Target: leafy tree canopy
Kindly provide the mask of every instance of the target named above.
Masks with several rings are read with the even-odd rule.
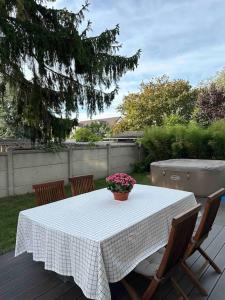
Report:
[[[188,121],[183,118],[183,117],[178,114],[170,114],[172,115],[165,116],[164,120],[163,121],[163,125],[166,126],[172,126],[186,124],[187,122]]]
[[[223,69],[217,72],[213,77],[208,80],[204,81],[201,83],[201,87],[210,87],[211,84],[213,84],[218,88],[223,88],[221,87],[225,88],[225,68],[223,68]]]
[[[162,125],[165,118],[175,114],[183,122],[187,122],[190,120],[196,102],[197,94],[197,90],[193,89],[188,81],[182,80],[170,80],[169,77],[164,75],[164,76],[156,78],[145,84],[141,84],[141,88],[139,93],[132,93],[125,97],[122,104],[119,109],[122,115],[122,119],[119,123],[115,125],[114,130],[116,132],[128,130],[143,130],[146,126],[157,125]]]
[[[111,129],[110,128],[108,124],[104,121],[94,121],[92,122],[91,123],[91,124],[84,126],[89,129],[90,129],[92,133],[96,135],[101,139],[105,137],[110,134]]]
[[[77,128],[75,132],[71,137],[76,139],[76,141],[81,142],[89,142],[87,141],[93,142],[102,140],[105,137],[110,134],[111,130],[107,123],[103,121],[93,121],[93,122],[80,128]]]
[[[202,124],[203,125],[209,125],[214,121],[222,119],[225,119],[225,87],[220,87],[216,86],[214,83],[209,86],[201,89],[200,94],[199,92],[196,108],[195,116],[198,122]]]
[[[110,30],[106,30],[97,36],[89,36],[90,21],[84,30],[80,29],[83,24],[85,12],[88,8],[88,1],[84,4],[79,12],[75,13],[71,12],[66,9],[47,8],[47,2],[53,2],[49,0],[0,0],[0,75],[2,79],[0,86],[0,92],[4,95],[4,88],[7,83],[13,92],[13,105],[18,122],[28,128],[33,142],[37,139],[46,142],[54,138],[59,140],[63,138],[78,121],[70,120],[72,113],[78,114],[79,107],[85,107],[90,115],[103,110],[105,106],[109,106],[114,98],[118,88],[117,84],[122,75],[130,70],[134,70],[137,65],[140,51],[130,57],[124,57],[118,54],[120,46],[116,40],[119,33],[119,25]]]
[[[92,132],[90,128],[85,127],[81,127],[81,128],[76,129],[76,131],[73,136],[77,142],[95,142],[100,140],[101,138],[97,135]]]
[[[0,138],[5,136],[6,135],[6,131],[5,118],[5,113],[2,107],[0,105]]]
[[[219,71],[214,78],[213,77],[212,83],[215,83],[216,87],[221,88],[223,88],[221,87],[225,88],[225,69],[224,69],[220,71]]]
[[[12,95],[10,95],[9,86],[7,85],[5,86],[1,85],[2,81],[2,79],[0,76],[0,89],[1,87],[4,94],[4,98],[2,97],[0,101],[0,138],[11,137],[18,136],[16,137],[22,137],[18,134],[16,133],[19,132],[18,128],[20,125],[13,119],[14,117],[14,109],[12,106],[11,101]]]

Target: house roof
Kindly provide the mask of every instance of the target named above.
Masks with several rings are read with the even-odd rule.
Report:
[[[112,137],[114,138],[139,138],[143,136],[143,131],[125,131],[123,132],[122,132]]]
[[[91,120],[80,121],[79,124],[79,126],[82,126],[89,125],[94,122],[105,122],[111,127],[118,122],[121,117],[112,117],[110,118],[106,118]]]

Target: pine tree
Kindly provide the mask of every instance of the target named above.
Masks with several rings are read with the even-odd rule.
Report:
[[[30,129],[32,141],[38,140],[46,142],[53,139],[62,140],[78,120],[71,118],[72,113],[78,114],[80,107],[85,107],[89,115],[101,111],[111,104],[118,90],[118,81],[128,70],[134,70],[137,65],[141,51],[137,51],[132,57],[125,57],[118,54],[120,46],[116,40],[119,33],[119,25],[110,30],[106,30],[97,36],[88,36],[92,24],[88,21],[84,30],[80,30],[83,24],[85,11],[88,9],[89,3],[85,3],[79,12],[75,13],[71,12],[66,9],[55,9],[46,5],[52,0],[0,0],[0,75],[2,79],[2,85],[8,85],[13,92],[12,102],[17,115],[17,122],[24,124]]]

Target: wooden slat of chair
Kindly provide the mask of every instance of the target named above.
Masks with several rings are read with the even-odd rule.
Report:
[[[64,189],[64,180],[62,180],[58,181],[45,183],[32,185],[35,192],[36,203],[38,206],[60,200],[65,199],[66,197]]]
[[[93,175],[83,175],[81,176],[77,176],[69,178],[70,184],[71,182],[71,187],[72,195],[74,196],[85,193],[90,192],[94,190],[94,186]]]
[[[176,266],[180,266],[185,272],[192,281],[193,284],[198,288],[202,295],[207,295],[206,291],[200,284],[198,280],[193,273],[185,263],[183,267],[184,260],[186,259],[186,251],[191,239],[195,226],[197,218],[201,205],[196,205],[194,208],[176,217],[172,220],[172,224],[168,242],[160,264],[158,269],[152,279],[149,285],[145,291],[142,297],[138,296],[134,288],[124,279],[121,281],[127,290],[130,296],[134,300],[140,299],[147,300],[151,299],[154,295],[159,285],[165,280],[170,279],[174,288],[177,292],[182,298],[187,300],[188,298],[185,293],[176,281],[172,275],[175,271]]]
[[[192,255],[197,249],[206,260],[206,262],[212,266],[217,273],[221,273],[222,271],[220,269],[207,254],[201,247],[201,245],[208,236],[210,231],[211,231],[213,225],[218,211],[220,206],[221,201],[221,197],[225,194],[225,189],[221,187],[221,189],[217,191],[209,196],[208,197],[201,220],[196,232],[193,237],[188,249],[188,256]]]

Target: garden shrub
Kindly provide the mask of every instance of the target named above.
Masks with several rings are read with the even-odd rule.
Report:
[[[146,150],[147,154],[145,159],[144,166],[149,168],[146,163],[146,158],[149,163],[155,161],[176,158],[208,159],[218,159],[225,160],[225,120],[221,120],[216,122],[215,122],[207,128],[191,122],[187,125],[161,126],[153,126],[146,129],[143,137],[140,142]],[[139,164],[139,169],[141,169],[140,162]]]
[[[197,159],[200,158],[204,159],[211,158],[211,150],[209,146],[209,140],[210,138],[209,133],[207,129],[203,128],[196,124],[189,124],[185,131],[184,142],[185,140],[185,148],[186,152],[184,156],[184,157]]]
[[[136,173],[142,173],[146,171],[147,170],[149,170],[149,166],[152,160],[151,160],[150,156],[146,150],[144,154],[144,159],[136,162],[132,164],[133,172]]]
[[[172,140],[174,137],[172,133],[171,129],[172,128],[168,127],[153,126],[146,129],[145,132],[144,136],[141,140],[142,145],[149,151],[149,156],[151,161],[157,160],[161,160],[166,159],[172,155],[171,148]]]
[[[209,126],[208,130],[210,137],[209,144],[212,150],[212,158],[215,159],[221,159],[221,160],[225,159],[225,122],[224,120],[220,120],[215,122],[210,126]]]
[[[83,127],[79,128],[78,128],[72,137],[73,139],[74,137],[77,142],[96,142],[100,140],[99,136],[98,136],[92,132],[89,128]]]

